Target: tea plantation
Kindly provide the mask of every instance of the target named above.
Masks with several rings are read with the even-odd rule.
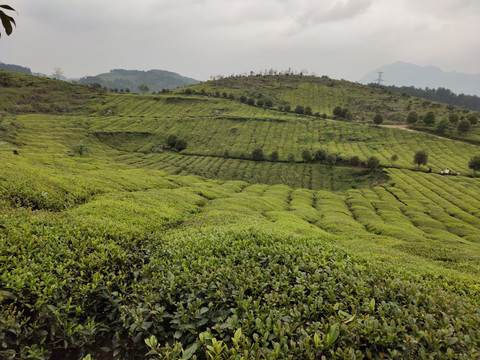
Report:
[[[97,93],[85,87],[0,71],[0,201],[0,359],[474,359],[480,357],[480,182],[468,165],[471,156],[480,154],[480,145],[427,133],[331,119],[331,108],[353,104],[359,117],[371,121],[370,102],[402,114],[423,101],[411,97],[409,105],[402,97],[355,84],[322,78],[248,77],[218,80],[162,94],[145,95]],[[238,97],[261,93],[279,102],[309,99],[314,110],[327,113],[327,119],[241,103]],[[412,162],[416,150],[428,150],[428,164],[418,166]],[[177,149],[171,135],[186,142],[186,148]],[[366,167],[371,156],[378,158],[381,167]],[[440,175],[440,169],[452,169],[455,176]],[[233,97],[216,96],[216,91],[232,93]],[[452,110],[434,105],[439,112]],[[255,158],[257,148],[265,155]]]

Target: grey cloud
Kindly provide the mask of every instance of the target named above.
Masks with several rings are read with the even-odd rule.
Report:
[[[302,24],[311,25],[322,23],[336,22],[351,19],[366,12],[372,4],[372,0],[337,0],[335,1],[329,1],[309,2],[310,4],[305,8],[303,13],[298,19]]]

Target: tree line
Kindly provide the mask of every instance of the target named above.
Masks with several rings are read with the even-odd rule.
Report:
[[[403,86],[399,87],[391,85],[390,86],[386,86],[375,84],[369,84],[369,86],[386,88],[389,91],[416,97],[424,98],[433,101],[445,103],[452,105],[461,107],[475,111],[480,111],[480,97],[474,95],[456,94],[448,89],[440,87],[437,89],[424,88],[426,89],[416,88],[410,85],[409,87]]]

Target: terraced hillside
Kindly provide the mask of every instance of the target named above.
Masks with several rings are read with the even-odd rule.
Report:
[[[112,358],[288,358],[476,358],[480,351],[480,296],[480,182],[467,167],[471,156],[480,152],[475,144],[437,138],[433,135],[291,114],[246,105],[234,100],[197,95],[168,94],[164,95],[93,94],[84,92],[84,108],[60,113],[14,114],[8,111],[1,115],[0,156],[0,356],[7,358]],[[301,155],[305,149],[337,155],[335,165],[319,160],[306,162]],[[371,155],[379,157],[383,170],[347,165],[350,158],[356,155],[364,163]],[[419,149],[428,149],[431,174],[413,164],[413,153]],[[170,149],[167,138],[172,133],[188,142],[182,151]],[[460,172],[461,176],[442,176],[436,172],[446,166]],[[262,147],[267,159],[254,162],[252,150]],[[278,160],[268,156],[277,150]]]

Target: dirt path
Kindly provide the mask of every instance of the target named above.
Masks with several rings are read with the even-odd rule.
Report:
[[[436,137],[440,139],[450,140],[455,141],[455,140],[444,137],[434,134],[420,131],[409,128],[408,125],[402,124],[398,124],[400,125],[379,125],[380,127],[395,128],[418,133],[428,134],[432,136]]]

